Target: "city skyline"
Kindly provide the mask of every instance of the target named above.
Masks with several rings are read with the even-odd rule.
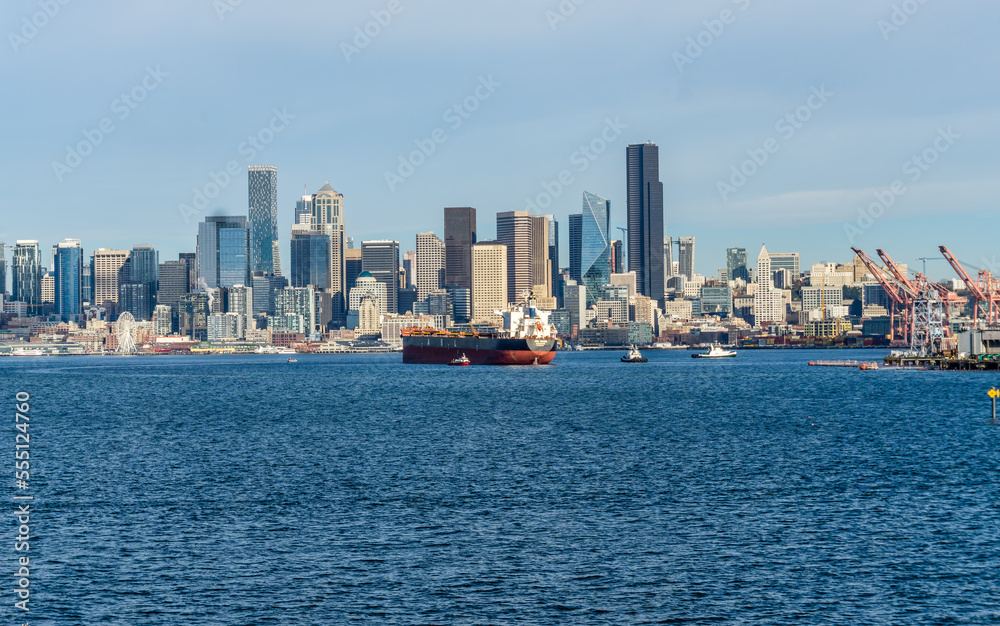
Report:
[[[371,16],[386,7],[304,3],[283,7],[240,4],[220,13],[211,5],[182,0],[167,7],[132,7],[108,21],[105,13],[67,4],[34,35],[20,30],[39,9],[36,2],[11,2],[7,54],[0,57],[11,92],[36,94],[11,103],[12,127],[4,160],[4,242],[37,238],[46,248],[70,236],[90,247],[127,249],[153,232],[164,259],[189,250],[191,230],[205,216],[243,212],[249,163],[273,163],[284,173],[277,195],[279,231],[283,238],[302,190],[331,179],[351,203],[354,239],[408,239],[435,226],[440,206],[473,205],[486,214],[529,209],[529,201],[563,222],[585,188],[612,200],[612,229],[625,225],[624,146],[652,139],[661,146],[661,178],[668,192],[666,237],[696,236],[700,248],[695,271],[706,275],[725,265],[724,249],[734,246],[808,250],[807,263],[840,259],[854,245],[892,249],[907,261],[932,254],[941,242],[966,250],[966,261],[980,266],[995,253],[984,229],[976,228],[995,196],[997,90],[988,60],[998,44],[984,31],[999,7],[980,1],[949,7],[928,3],[893,24],[893,3],[850,1],[827,7],[777,3],[643,3],[630,10],[586,2],[564,16],[558,6],[514,1],[498,6],[408,5],[383,27]],[[38,221],[34,198],[44,191],[56,219]],[[857,213],[876,202],[876,191],[887,199],[874,220]],[[449,53],[471,40],[478,44],[466,56]],[[898,178],[906,193],[884,196]],[[588,97],[579,98],[579,84],[596,85]],[[793,69],[776,61],[788,57],[800,59]],[[391,190],[385,173],[403,178]],[[745,182],[732,169],[754,171]],[[561,68],[555,73],[537,71],[541,64]],[[851,243],[844,226],[860,228]],[[199,203],[196,191],[214,196]],[[251,72],[247,57],[261,60]]]

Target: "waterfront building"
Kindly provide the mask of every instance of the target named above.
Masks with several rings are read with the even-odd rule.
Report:
[[[695,251],[695,237],[679,237],[678,244],[678,260],[679,274],[684,276],[688,280],[692,280],[694,275]]]
[[[236,313],[218,313],[209,315],[207,329],[207,340],[210,342],[218,342],[228,340],[241,340],[245,338],[246,324],[246,320],[244,316]]]
[[[54,278],[54,295],[55,311],[63,321],[77,321],[83,313],[83,252],[80,240],[66,239],[59,243],[56,248],[56,256],[53,264]]]
[[[277,327],[272,326],[272,318],[268,317],[268,327],[277,332],[299,332],[310,334],[317,331],[317,316],[315,290],[311,287],[300,288],[292,287],[288,287],[275,292],[275,312],[273,317],[277,319]],[[288,321],[295,317],[302,317],[302,323],[297,329]]]
[[[107,306],[107,302],[117,305],[119,297],[119,281],[121,272],[129,258],[130,252],[126,250],[119,250],[100,248],[94,252],[94,305],[99,306]]]
[[[472,290],[472,246],[477,242],[476,231],[476,209],[471,207],[446,207],[444,211],[445,259],[445,284]]]
[[[330,262],[331,266],[329,291],[332,303],[332,321],[335,326],[342,326],[346,319],[347,278],[345,261],[346,253],[346,224],[344,196],[337,192],[328,182],[312,197],[312,229],[323,232],[330,237]]]
[[[398,300],[399,284],[398,279],[399,265],[399,242],[387,240],[362,241],[362,266],[364,272],[369,272],[375,280],[384,284],[386,288],[386,298],[385,303],[386,311],[394,313],[398,311]]]
[[[581,254],[581,282],[586,287],[587,303],[588,307],[599,299],[601,288],[610,281],[611,269],[610,252],[610,200],[584,191],[580,241]]]
[[[627,189],[628,269],[637,273],[638,292],[658,302],[664,299],[664,258],[663,243],[664,237],[663,186],[659,178],[659,161],[658,146],[650,142],[629,146],[627,150]]]
[[[729,248],[727,251],[727,281],[733,281],[742,280],[745,284],[750,282],[747,253],[745,248]]]
[[[417,300],[423,300],[430,294],[439,290],[444,285],[444,280],[446,253],[444,242],[433,233],[429,232],[416,234],[416,271],[415,282],[417,289]]]
[[[209,216],[199,226],[196,257],[197,288],[205,289],[219,287],[227,287],[238,284],[247,284],[250,278],[249,265],[249,230],[246,216]]]
[[[166,304],[157,304],[154,310],[152,324],[154,336],[169,336],[173,334],[173,321],[174,315],[171,306]]]
[[[757,261],[756,283],[753,297],[754,325],[759,328],[765,325],[784,322],[785,309],[782,292],[774,288],[772,282],[771,258],[763,245]]]
[[[274,254],[275,245],[278,240],[277,207],[277,167],[270,165],[251,165],[248,169],[248,197],[249,201],[248,214],[250,256],[249,261],[249,272],[262,272],[266,274],[274,274],[275,263]]]
[[[508,302],[508,253],[507,246],[497,241],[476,242],[472,249],[473,270],[472,291],[472,323],[490,323],[498,326],[502,326],[502,317],[494,311],[506,309]]]
[[[296,287],[302,287],[313,286],[315,289],[329,291],[332,285],[331,274],[332,263],[331,256],[331,240],[330,235],[323,231],[305,230],[306,227],[298,227],[292,230],[290,246],[291,286]]]

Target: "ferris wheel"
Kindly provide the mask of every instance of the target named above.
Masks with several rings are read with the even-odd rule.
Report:
[[[136,322],[131,313],[126,311],[120,315],[116,323],[117,329],[116,333],[118,342],[117,352],[121,354],[132,354],[136,352],[135,333],[137,327]]]

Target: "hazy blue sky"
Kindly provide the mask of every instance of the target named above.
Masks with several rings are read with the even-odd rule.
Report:
[[[44,250],[65,237],[80,238],[86,250],[152,242],[165,260],[194,249],[199,214],[185,220],[179,207],[192,204],[195,189],[212,191],[213,175],[235,162],[238,174],[208,205],[206,214],[246,214],[246,165],[271,164],[278,166],[281,251],[287,269],[289,231],[295,199],[329,182],[346,197],[348,234],[356,239],[391,238],[412,250],[417,231],[443,232],[442,206],[477,206],[480,238],[493,237],[497,211],[522,209],[564,171],[567,184],[547,209],[561,221],[562,248],[567,248],[566,214],[579,212],[584,189],[611,199],[614,226],[625,224],[625,145],[650,140],[660,145],[667,235],[697,237],[696,270],[709,275],[725,263],[724,248],[743,245],[755,259],[762,242],[772,251],[801,251],[803,263],[850,260],[849,237],[872,254],[878,246],[912,267],[944,243],[974,267],[994,258],[1000,121],[997,112],[1000,3],[932,0],[718,0],[609,2],[598,0],[415,0],[355,2],[232,0],[176,0],[169,2],[10,0],[4,3],[2,64],[4,125],[0,239],[39,239]],[[434,153],[392,188],[386,178],[422,142],[435,143]],[[730,177],[752,154],[765,163],[744,181]],[[103,138],[79,164],[66,149],[96,142],[103,121]],[[878,191],[888,206],[859,221],[859,208],[874,202]],[[580,159],[579,148],[608,140],[604,152]],[[932,277],[951,275],[943,262],[930,262]],[[245,142],[253,135],[269,142],[258,150]],[[445,113],[464,101],[475,111]],[[778,122],[795,111],[804,122]],[[933,164],[910,162],[923,153]],[[134,91],[141,103],[121,98]]]

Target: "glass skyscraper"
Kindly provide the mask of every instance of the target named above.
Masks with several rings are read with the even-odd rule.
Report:
[[[476,228],[476,209],[469,207],[446,207],[444,211],[445,271],[445,284],[471,289],[472,285],[472,246],[477,243]]]
[[[318,290],[329,290],[331,285],[330,273],[331,269],[331,243],[330,235],[316,231],[293,231],[291,237],[291,286],[297,288],[312,286]]]
[[[611,242],[609,235],[610,221],[610,201],[589,192],[584,192],[580,242],[580,251],[582,283],[586,286],[587,307],[600,300],[602,287],[610,282],[611,264],[610,254]]]
[[[678,271],[679,275],[684,276],[688,281],[693,280],[695,257],[695,237],[687,236],[688,237],[681,236],[678,241]]]
[[[571,214],[568,216],[569,224],[569,255],[570,259],[569,268],[569,275],[571,279],[579,283],[581,280],[581,250],[582,228],[582,214]]]
[[[206,218],[199,226],[196,257],[197,275],[197,289],[204,289],[248,284],[250,276],[249,267],[249,232],[246,216],[215,216]]]
[[[4,242],[0,242],[0,295],[4,295],[6,293],[7,285],[7,272],[6,247]]]
[[[749,284],[750,279],[747,265],[748,261],[746,249],[742,248],[729,248],[727,251],[727,268],[728,278],[730,281],[741,280]]]
[[[37,240],[18,240],[13,251],[12,276],[12,300],[27,303],[29,311],[33,313],[39,310],[41,306],[41,279],[40,252]]]
[[[64,320],[82,314],[83,292],[83,251],[79,240],[67,239],[57,245],[54,266],[55,286],[55,312]]]
[[[249,220],[250,258],[249,263],[251,272],[258,271],[270,274],[274,272],[275,261],[273,252],[275,243],[278,238],[277,209],[277,167],[269,165],[251,165],[249,169]]]
[[[399,269],[399,241],[379,240],[380,241],[362,241],[362,261],[363,271],[370,272],[377,281],[385,284],[387,294],[386,309],[391,313],[398,313]]]
[[[629,145],[627,149],[627,181],[628,271],[636,271],[638,292],[656,301],[662,301],[664,294],[664,258],[663,245],[664,239],[663,186],[659,179],[659,167],[658,146],[648,141],[644,144]]]

